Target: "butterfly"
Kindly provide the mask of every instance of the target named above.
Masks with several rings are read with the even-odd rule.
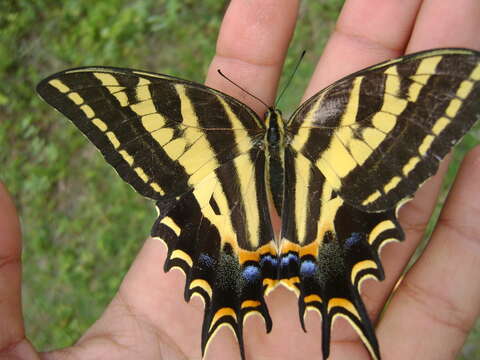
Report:
[[[273,326],[264,297],[278,285],[284,285],[298,296],[300,322],[305,331],[304,318],[307,310],[317,311],[322,317],[322,351],[325,359],[329,356],[331,327],[336,318],[345,317],[358,333],[373,359],[380,359],[380,352],[374,329],[360,295],[361,284],[366,278],[385,279],[379,253],[385,244],[405,239],[397,217],[398,210],[437,169],[440,161],[480,117],[480,52],[466,49],[436,49],[412,54],[378,64],[344,77],[311,97],[286,120],[276,108],[269,107],[263,120],[252,109],[229,95],[203,85],[171,76],[136,70],[107,67],[85,67],[61,71],[40,82],[36,90],[44,100],[69,118],[100,151],[123,179],[142,195],[155,201],[158,214],[150,235],[165,242],[169,252],[163,269],[179,268],[186,276],[184,296],[186,301],[197,295],[204,301],[205,309],[201,338],[202,356],[219,327],[228,326],[235,334],[244,360],[243,324],[248,314],[255,313],[263,317],[268,333]],[[272,225],[272,208],[281,217],[281,228],[278,235]]]

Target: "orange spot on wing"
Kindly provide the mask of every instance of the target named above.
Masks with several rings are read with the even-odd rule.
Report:
[[[322,301],[321,297],[315,294],[312,294],[305,297],[304,296],[304,301],[305,303],[318,302],[322,302]]]
[[[260,301],[250,300],[245,300],[247,301],[243,301],[241,305],[241,308],[257,307],[261,305]]]

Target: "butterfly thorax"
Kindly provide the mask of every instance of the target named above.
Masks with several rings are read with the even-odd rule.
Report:
[[[284,175],[284,160],[285,138],[285,123],[281,113],[278,109],[269,108],[265,118],[265,122],[267,130],[265,134],[264,142],[266,154],[266,181],[267,189],[269,189],[270,195],[278,215],[281,215],[283,199]]]
[[[274,150],[283,148],[284,140],[284,121],[282,115],[280,111],[276,109],[269,109],[265,117],[265,121],[267,129],[265,136],[265,141],[268,145],[269,149]]]

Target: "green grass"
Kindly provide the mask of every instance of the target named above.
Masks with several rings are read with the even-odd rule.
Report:
[[[48,74],[70,67],[89,65],[107,65],[137,68],[166,73],[202,82],[214,50],[216,37],[227,2],[215,0],[194,1],[148,0],[133,2],[125,0],[109,0],[98,2],[67,0],[6,0],[0,16],[0,146],[1,179],[13,194],[21,215],[24,237],[24,305],[28,336],[41,350],[71,345],[100,314],[115,292],[122,278],[148,233],[154,218],[153,207],[120,180],[99,154],[68,121],[41,102],[34,92],[35,84]],[[305,86],[340,9],[341,0],[325,0],[303,4],[300,19],[286,63],[285,73],[289,73],[302,50],[307,49],[308,53],[282,102],[282,108],[291,112],[301,98],[301,91]],[[479,358],[480,326],[477,326],[464,350],[465,360]],[[455,155],[454,168],[466,150],[479,142],[479,126],[466,138]],[[448,176],[450,183],[454,176],[453,169]]]

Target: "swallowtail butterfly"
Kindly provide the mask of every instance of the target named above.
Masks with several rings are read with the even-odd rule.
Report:
[[[37,89],[42,98],[70,119],[94,144],[123,179],[142,195],[155,201],[159,214],[150,235],[162,240],[168,249],[165,271],[177,266],[186,274],[185,300],[197,294],[204,299],[205,311],[201,340],[202,354],[219,327],[226,325],[233,330],[239,342],[241,355],[245,359],[242,330],[244,320],[249,313],[256,312],[264,318],[268,333],[273,324],[263,297],[281,283],[297,294],[301,326],[306,310],[316,310],[322,317],[322,346],[324,358],[328,357],[332,323],[338,315],[347,318],[360,336],[374,360],[381,357],[373,326],[360,296],[360,283],[367,278],[384,279],[379,253],[386,243],[403,240],[404,235],[397,219],[397,211],[437,169],[440,161],[480,117],[480,52],[464,49],[438,49],[417,53],[369,67],[335,82],[306,101],[286,121],[277,109],[268,109],[265,119],[261,119],[249,107],[228,95],[206,86],[171,76],[136,70],[105,67],[76,68],[55,74],[40,82]],[[281,219],[281,234],[274,233],[269,208],[275,208]]]

